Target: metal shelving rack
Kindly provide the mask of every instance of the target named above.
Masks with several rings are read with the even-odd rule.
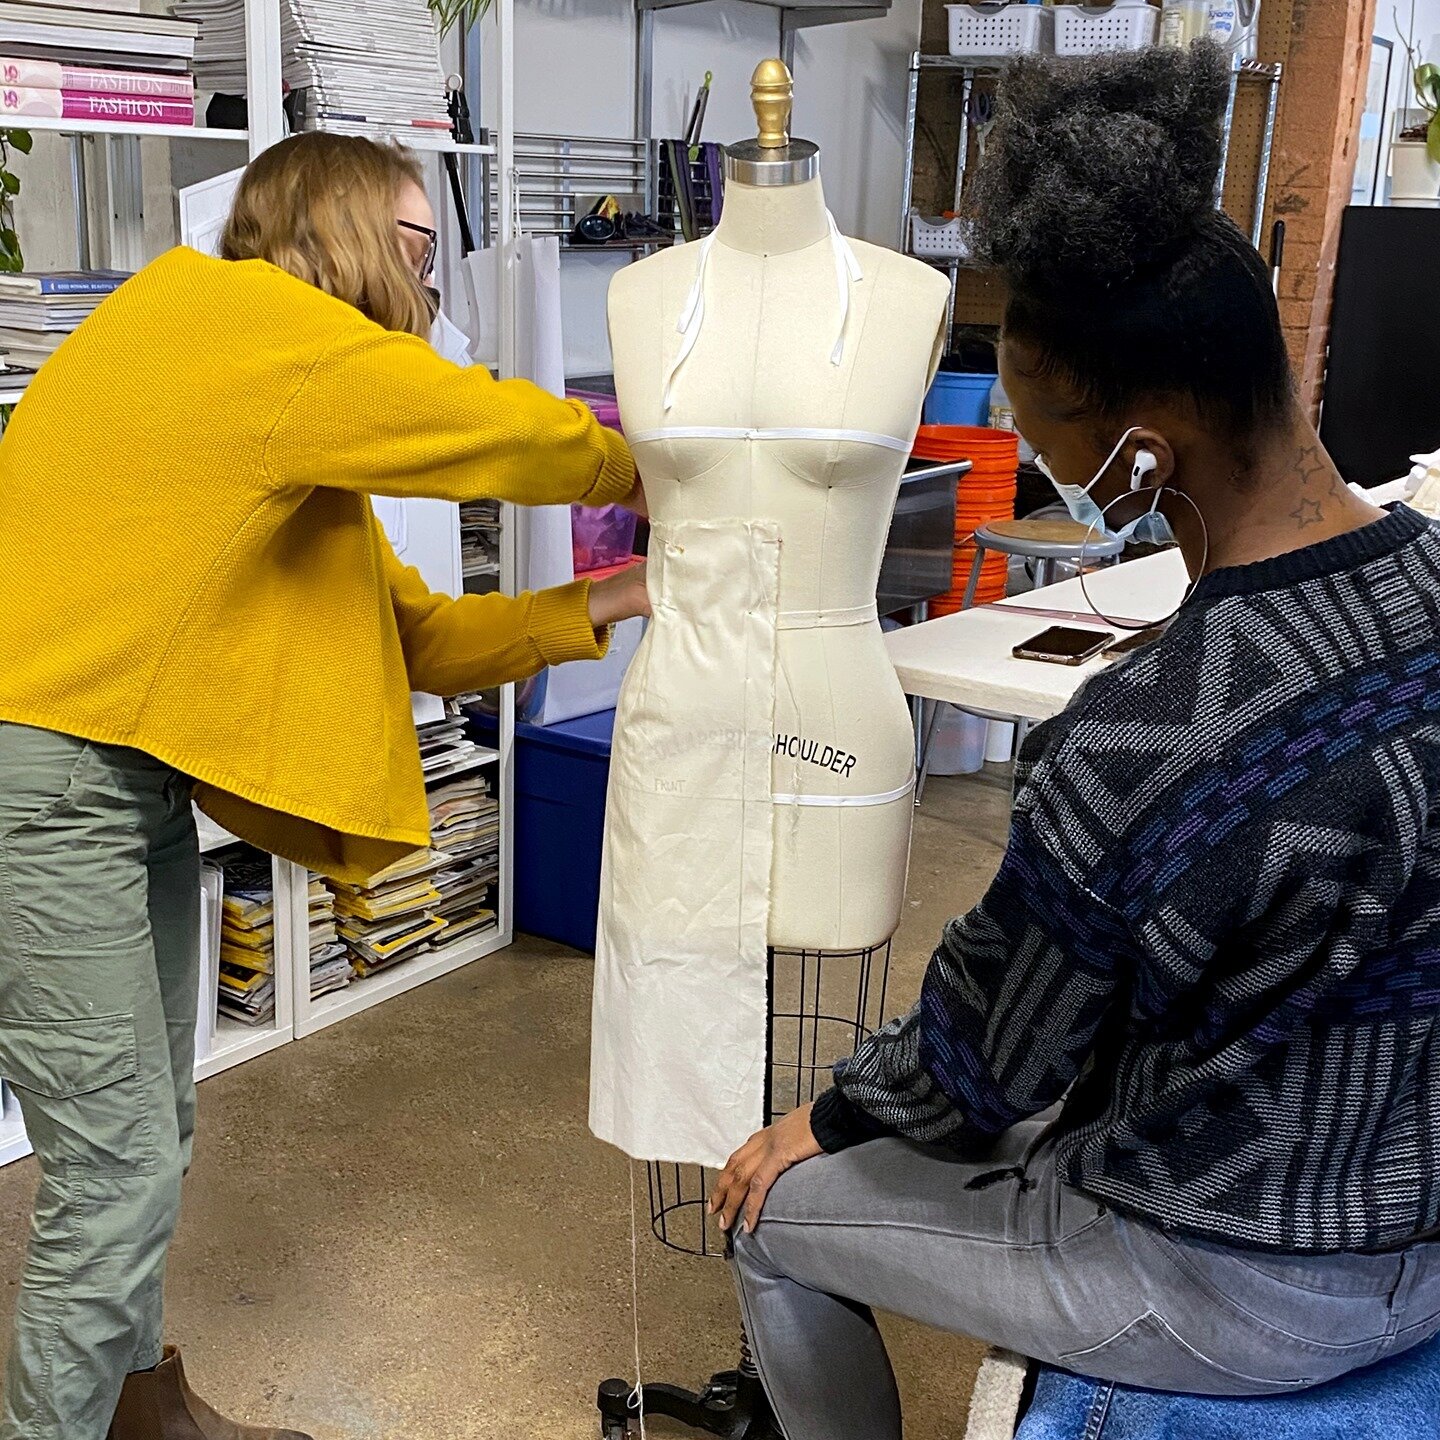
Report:
[[[501,807],[501,850],[496,927],[485,934],[421,956],[312,1002],[309,993],[308,872],[277,857],[272,861],[276,917],[275,966],[276,1014],[270,1023],[251,1028],[222,1016],[210,1052],[197,1063],[196,1076],[202,1080],[307,1035],[507,946],[513,940],[513,688],[507,686],[501,695],[498,746],[485,760]],[[244,143],[250,159],[286,136],[283,102],[279,0],[245,0],[248,130],[125,122],[25,119],[25,128],[70,136],[77,254],[82,269],[98,263],[134,270],[144,263],[142,140]],[[411,148],[437,158],[447,150],[461,155],[472,168],[471,194],[476,195],[475,172],[494,164],[505,175],[515,166],[513,110],[514,0],[494,0],[496,73],[494,145],[460,145],[448,136],[422,133],[406,138]],[[103,261],[92,256],[86,171],[95,162],[105,165],[110,213],[102,237]],[[506,377],[516,374],[513,287],[500,284],[499,372]],[[13,1096],[0,1118],[0,1166],[23,1157],[31,1150]],[[502,508],[499,586],[513,592],[517,562],[509,506]],[[197,814],[202,854],[213,855],[237,843],[236,838]],[[514,232],[510,206],[500,206],[494,233],[499,247],[508,244]],[[0,381],[0,404],[23,403],[23,390],[6,390]],[[458,507],[454,508],[455,574],[460,575]],[[446,194],[442,179],[435,193]]]
[[[656,13],[707,3],[707,0],[635,0],[637,18],[635,77],[635,135],[648,143],[644,198],[647,213],[654,214],[657,201],[658,179],[658,154],[653,144],[654,112],[654,60]],[[883,18],[891,9],[891,0],[803,0],[751,0],[778,14],[780,57],[794,71],[796,38],[803,29],[858,20]]]
[[[970,138],[970,103],[977,81],[998,77],[1006,64],[1003,57],[962,57],[916,52],[911,55],[908,76],[905,131],[904,166],[898,244],[902,252],[912,254],[911,230],[920,79],[924,72],[952,73],[961,77],[958,139],[952,209],[959,211],[969,162]],[[1217,209],[1221,205],[1230,162],[1236,104],[1241,83],[1256,83],[1268,86],[1250,236],[1257,247],[1261,242],[1283,67],[1279,64],[1237,59],[1233,64],[1224,123],[1223,149],[1216,199]],[[951,287],[946,333],[953,327],[959,274],[969,265],[963,258],[921,258],[949,272]]]

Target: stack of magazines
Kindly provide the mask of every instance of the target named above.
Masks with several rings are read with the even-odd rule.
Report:
[[[424,129],[448,134],[451,128],[435,18],[426,0],[281,0],[282,74],[294,100],[296,128],[404,138]],[[200,23],[196,68],[202,85],[226,93],[243,93],[245,79],[244,0],[176,0],[173,14]]]
[[[346,944],[339,938],[333,893],[319,876],[310,874],[308,891],[310,996],[313,1000],[325,994],[348,987],[353,973]]]
[[[431,941],[445,929],[446,922],[434,913],[442,897],[433,880],[445,859],[430,849],[420,849],[358,883],[329,882],[334,893],[339,935],[347,946],[355,976],[367,978],[427,950]]]
[[[194,118],[194,83],[190,71],[196,47],[196,26],[186,19],[140,13],[117,0],[87,0],[83,3],[52,3],[48,0],[0,0],[0,116],[192,125]]]
[[[0,274],[0,351],[6,364],[38,368],[81,323],[129,277],[126,273],[111,271],[57,271]]]
[[[432,827],[432,847],[417,851],[358,884],[331,881],[340,938],[347,946],[355,974],[363,979],[406,960],[434,953],[495,928],[494,888],[499,878],[500,809],[485,772],[495,755],[470,740],[456,703],[449,701],[444,718],[418,728]]]
[[[498,577],[500,570],[500,502],[493,500],[463,502],[460,507],[460,528],[463,577],[467,580],[483,577]]]
[[[445,860],[434,881],[440,897],[432,912],[447,923],[441,941],[447,947],[462,939],[482,933],[496,925],[493,889],[499,878],[500,812],[484,769],[493,757],[467,737],[464,720],[451,702],[445,719],[420,728],[422,764],[425,770],[432,829],[432,843]]]
[[[269,1022],[275,1014],[275,941],[273,871],[270,857],[249,849],[223,857],[224,885],[220,939],[219,988],[219,1012],[250,1026]]]

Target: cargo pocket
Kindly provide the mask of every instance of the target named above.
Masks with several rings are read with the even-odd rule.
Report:
[[[39,827],[65,811],[81,786],[91,747],[89,743],[67,736],[26,730],[11,726],[11,733],[24,733],[27,743],[16,746],[17,753],[13,760],[7,753],[4,789],[0,791],[0,842]]]
[[[46,1172],[84,1177],[147,1173],[156,1167],[157,1158],[140,1078],[133,1018],[128,1015],[46,1022],[0,1017],[0,1073],[17,1091],[32,1144]]]
[[[1253,1376],[1215,1361],[1180,1337],[1160,1315],[1150,1309],[1112,1336],[1092,1347],[1060,1354],[1060,1365],[1081,1375],[1155,1390],[1212,1395],[1256,1395],[1300,1389],[1317,1382],[1311,1379],[1283,1380]]]

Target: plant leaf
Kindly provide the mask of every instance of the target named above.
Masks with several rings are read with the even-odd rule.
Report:
[[[436,15],[439,28],[442,33],[448,32],[453,26],[462,21],[468,26],[474,26],[483,18],[490,8],[492,0],[429,0],[430,7]]]
[[[23,154],[29,155],[33,148],[33,137],[29,131],[12,129],[5,132],[6,141],[18,151]]]
[[[1431,160],[1440,165],[1440,111],[1432,116],[1427,129],[1427,152]]]
[[[21,183],[18,176],[7,170],[0,170],[0,186],[6,194],[13,196],[19,193]]]

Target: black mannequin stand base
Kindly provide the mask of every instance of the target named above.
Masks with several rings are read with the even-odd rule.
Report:
[[[695,1431],[729,1440],[782,1440],[758,1377],[742,1370],[718,1373],[698,1395],[664,1383],[643,1386],[643,1411],[647,1418],[662,1416],[674,1419]],[[638,1431],[639,1410],[634,1406],[635,1388],[629,1381],[614,1379],[601,1383],[597,1401],[600,1412],[602,1440],[621,1440]]]

